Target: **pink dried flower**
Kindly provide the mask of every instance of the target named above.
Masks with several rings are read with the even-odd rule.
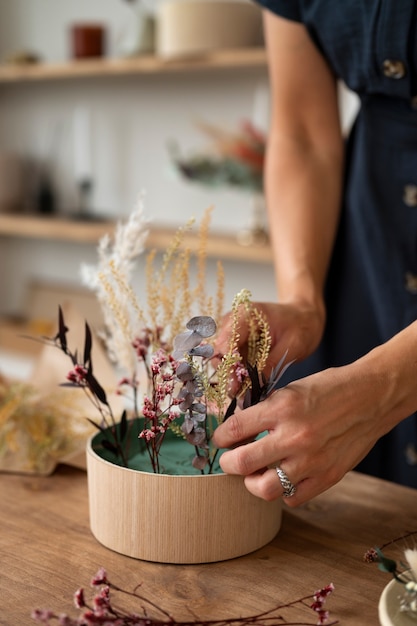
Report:
[[[100,610],[107,609],[110,605],[110,590],[107,585],[100,590],[98,594],[94,597],[93,602],[95,609],[102,609]]]
[[[150,441],[150,440],[155,438],[155,432],[151,429],[143,429],[139,435],[139,438],[145,439],[146,441]]]
[[[365,562],[369,563],[378,562],[379,558],[377,552],[374,548],[368,549],[365,553],[363,558]]]
[[[32,618],[49,626],[51,620],[57,620],[61,626],[126,626],[251,626],[264,626],[268,623],[273,624],[312,624],[309,622],[291,620],[288,622],[282,614],[281,610],[294,610],[297,606],[301,609],[306,608],[306,602],[310,596],[305,596],[289,602],[281,604],[270,609],[253,615],[224,619],[205,620],[195,619],[184,621],[176,621],[172,615],[152,600],[146,598],[138,593],[138,586],[132,591],[124,589],[108,581],[106,570],[101,567],[92,580],[92,586],[104,586],[94,595],[92,608],[84,604],[85,608],[78,618],[73,619],[64,614],[59,615],[49,610],[37,610],[32,612]],[[323,604],[330,593],[334,590],[334,585],[330,584],[316,592],[314,596],[315,603],[312,607],[317,613],[317,626],[325,625],[329,617],[329,612],[323,609]],[[110,596],[112,591],[138,600],[142,609],[142,613],[131,612],[112,604]],[[148,614],[146,605],[157,611],[164,616],[155,618]],[[79,602],[84,602],[83,590],[79,589],[75,594]],[[198,463],[204,464],[205,459],[199,457]],[[336,620],[330,623],[337,624]]]
[[[325,610],[321,610],[319,611],[318,612],[318,618],[317,625],[320,626],[326,624],[329,618],[329,611]]]
[[[34,620],[45,623],[47,624],[49,620],[53,618],[55,616],[54,612],[48,609],[36,609],[32,611],[31,616]]]
[[[88,373],[87,369],[83,365],[77,364],[67,375],[67,380],[74,383],[78,385],[86,385],[86,380]]]
[[[120,386],[118,387],[127,385],[131,387],[134,387],[138,384],[132,378],[124,377],[119,381],[118,386]]]
[[[309,607],[318,613],[318,618],[317,625],[320,626],[326,623],[329,617],[329,612],[323,608],[324,605],[328,596],[334,591],[334,586],[332,582],[330,584],[315,592],[313,598],[314,602]]]
[[[149,335],[150,333],[149,329],[144,329],[141,335],[133,340],[132,345],[136,352],[137,356],[140,360],[145,360],[148,354],[150,343],[150,339]]]
[[[153,373],[159,373],[162,367],[163,366],[167,363],[168,359],[167,353],[164,350],[160,349],[153,355],[151,362],[151,369]]]
[[[82,608],[86,606],[85,602],[84,589],[80,588],[75,592],[74,597],[74,603],[76,608]]]
[[[106,570],[102,567],[101,567],[91,581],[91,586],[98,586],[103,584],[107,585],[108,583],[107,574]]]
[[[58,620],[59,626],[73,626],[77,623],[75,621],[66,614],[61,614],[60,616],[59,614]]]
[[[334,587],[333,583],[330,583],[330,584],[319,590],[314,594],[314,601],[318,601],[322,600],[323,601],[334,591]]]

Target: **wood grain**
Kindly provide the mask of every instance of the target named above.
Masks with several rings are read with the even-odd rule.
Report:
[[[55,474],[48,478],[0,474],[0,551],[1,557],[0,582],[2,593],[0,612],[0,626],[24,626],[33,624],[29,614],[34,607],[46,607],[76,615],[72,606],[72,594],[80,586],[86,587],[98,568],[104,566],[115,583],[131,588],[142,582],[141,593],[155,599],[178,619],[190,619],[190,610],[202,618],[236,617],[267,609],[280,602],[294,600],[333,581],[336,589],[328,604],[331,614],[344,626],[370,626],[378,624],[377,607],[379,596],[389,579],[373,565],[365,564],[362,559],[364,551],[417,527],[417,491],[354,473],[347,475],[342,482],[312,502],[295,510],[284,509],[282,528],[272,543],[249,555],[228,561],[203,565],[163,565],[128,558],[107,549],[95,540],[89,529],[87,478],[83,471],[60,466]],[[112,509],[112,493],[108,494],[108,511]]]
[[[202,475],[173,475],[136,471],[115,465],[101,458],[92,448],[90,439],[87,448],[87,462],[91,529],[95,537],[104,545],[122,554],[155,562],[184,564],[205,563],[228,559],[250,553],[270,542],[276,535],[281,525],[282,501],[267,502],[255,497],[246,490],[242,477],[222,474]],[[112,509],[107,509],[110,493],[112,500]]]

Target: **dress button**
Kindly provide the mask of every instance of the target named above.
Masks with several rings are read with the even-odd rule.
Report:
[[[406,206],[412,207],[416,207],[417,205],[417,185],[411,184],[409,184],[404,187],[403,192],[403,201]]]
[[[384,75],[388,78],[396,79],[400,79],[405,76],[406,70],[404,63],[402,61],[396,60],[387,59],[383,61],[382,67]]]
[[[411,98],[410,103],[411,108],[416,109],[417,109],[417,95]]]
[[[410,293],[414,295],[417,295],[417,275],[410,272],[405,273],[405,289]]]

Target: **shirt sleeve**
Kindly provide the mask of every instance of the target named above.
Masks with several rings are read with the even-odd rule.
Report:
[[[299,0],[255,0],[258,4],[276,14],[282,17],[295,21],[302,21],[300,6]]]

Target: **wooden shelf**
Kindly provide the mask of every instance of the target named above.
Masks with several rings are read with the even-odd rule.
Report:
[[[0,65],[0,83],[14,83],[36,81],[61,80],[94,77],[105,77],[138,74],[167,74],[177,72],[199,71],[217,69],[242,69],[266,67],[266,55],[265,48],[255,48],[219,50],[188,58],[166,59],[155,56],[143,56],[126,59],[103,59],[81,60],[62,63],[45,63],[21,65],[17,64],[6,64]]]
[[[64,218],[56,218],[22,215],[0,214],[0,236],[64,241],[76,243],[88,243],[97,244],[100,238],[108,233],[113,234],[115,227],[115,221],[87,221]],[[212,233],[209,238],[207,246],[207,252],[209,256],[214,258],[272,264],[272,253],[269,244],[254,244],[246,246],[240,244],[233,236],[229,235]],[[151,226],[146,247],[164,251],[171,242],[176,229]],[[189,233],[184,236],[184,245],[192,251],[197,250],[198,242],[195,234]]]

